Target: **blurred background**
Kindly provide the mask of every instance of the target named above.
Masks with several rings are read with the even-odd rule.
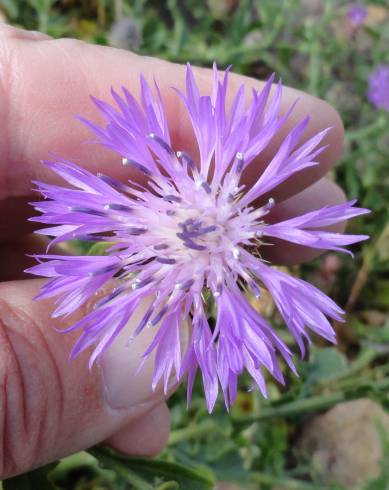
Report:
[[[340,112],[346,128],[346,146],[344,156],[332,172],[332,176],[345,190],[349,198],[357,197],[361,206],[372,209],[372,215],[352,222],[349,229],[354,233],[367,233],[373,238],[354,248],[355,258],[329,253],[304,266],[292,268],[290,272],[309,279],[348,311],[347,324],[337,327],[339,342],[335,348],[318,341],[307,359],[299,363],[300,378],[290,378],[285,388],[268,379],[270,398],[265,402],[257,392],[248,392],[249,380],[243,379],[237,402],[229,415],[220,401],[212,417],[207,414],[200,384],[196,386],[190,411],[186,411],[185,388],[180,389],[170,401],[173,428],[168,446],[159,458],[153,461],[125,458],[103,448],[77,454],[58,463],[2,483],[4,490],[86,489],[195,490],[218,488],[324,490],[346,489],[389,490],[389,205],[389,4],[386,0],[354,3],[337,0],[181,0],[79,0],[0,0],[0,20],[24,28],[43,31],[54,37],[74,37],[88,42],[108,45],[174,61],[210,66],[215,59],[222,69],[232,63],[234,71],[258,78],[265,78],[275,71],[285,83],[325,99]],[[263,298],[256,305],[287,342],[291,342],[269,299]]]

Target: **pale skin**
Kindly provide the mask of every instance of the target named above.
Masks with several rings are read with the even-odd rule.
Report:
[[[123,358],[118,362],[120,345],[116,346],[104,364],[103,377],[108,385],[103,390],[101,369],[88,370],[86,354],[69,364],[68,355],[77,334],[60,335],[52,327],[66,327],[67,321],[50,320],[51,303],[32,301],[44,281],[24,277],[22,271],[29,263],[24,254],[39,251],[42,243],[29,236],[33,228],[25,219],[33,213],[26,202],[34,200],[31,181],[37,179],[52,183],[56,178],[39,162],[52,152],[75,162],[94,172],[100,171],[121,179],[128,178],[128,168],[121,167],[119,156],[98,146],[84,143],[91,135],[73,116],[80,114],[97,122],[98,115],[88,95],[108,100],[110,87],[126,86],[134,94],[138,94],[140,72],[150,81],[155,77],[162,92],[175,149],[186,149],[196,156],[192,133],[182,105],[170,87],[184,88],[185,67],[156,59],[143,57],[121,50],[90,45],[74,40],[54,40],[42,34],[2,25],[0,31],[0,233],[1,247],[0,326],[0,480],[103,441],[128,454],[155,455],[165,446],[170,429],[169,414],[162,392],[151,392],[151,365],[135,377],[123,376]],[[280,138],[308,113],[312,117],[304,139],[329,126],[333,128],[323,142],[331,146],[319,157],[320,166],[299,173],[272,193],[278,204],[274,212],[278,219],[294,216],[323,206],[336,204],[346,200],[343,191],[324,176],[340,157],[343,143],[343,127],[337,112],[324,101],[287,87],[283,96],[283,111],[297,98],[301,98]],[[294,264],[313,258],[319,252],[280,242],[266,249],[266,258],[278,264]],[[275,140],[271,149],[252,165],[246,179],[248,184],[256,178],[278,145]],[[259,89],[263,82],[233,74],[230,85],[230,95],[242,83]],[[196,69],[196,78],[203,93],[209,91],[212,75],[208,69]],[[145,337],[131,346],[131,363],[135,364],[150,339]],[[333,230],[342,231],[344,226],[338,224]],[[76,315],[84,315],[90,304]]]

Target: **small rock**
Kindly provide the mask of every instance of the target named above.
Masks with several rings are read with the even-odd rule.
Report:
[[[118,48],[132,50],[137,50],[141,45],[143,40],[142,38],[142,34],[137,24],[131,19],[127,17],[123,17],[114,23],[111,27],[108,37],[110,45]]]
[[[338,483],[348,488],[355,490],[380,473],[380,462],[384,456],[377,426],[377,420],[380,420],[385,430],[389,432],[389,416],[380,405],[369,399],[360,399],[339,404],[324,414],[316,417],[306,425],[298,444],[298,448],[303,456],[310,458],[318,475],[322,480],[324,484]]]

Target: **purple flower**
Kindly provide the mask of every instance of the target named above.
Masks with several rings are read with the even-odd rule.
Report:
[[[227,409],[236,397],[238,376],[247,369],[265,397],[264,368],[282,383],[283,376],[279,362],[281,357],[295,373],[291,352],[265,319],[254,309],[246,298],[245,291],[251,291],[260,298],[262,288],[267,287],[303,355],[311,331],[334,343],[335,335],[328,318],[341,321],[343,311],[329,298],[309,283],[272,268],[261,259],[261,247],[271,236],[320,249],[345,251],[344,246],[366,239],[365,235],[348,235],[324,231],[320,228],[369,212],[353,206],[355,201],[323,208],[274,224],[267,224],[267,217],[275,204],[272,198],[259,208],[252,204],[300,170],[317,165],[316,158],[326,148],[320,144],[328,130],[322,131],[304,143],[300,143],[309,118],[305,118],[289,132],[265,170],[249,190],[241,182],[241,174],[269,144],[288,118],[291,110],[280,116],[282,86],[279,82],[270,96],[274,75],[269,79],[261,91],[253,90],[250,104],[246,107],[243,85],[237,92],[229,112],[226,107],[228,70],[220,81],[215,64],[212,95],[200,95],[190,66],[186,74],[186,94],[178,92],[188,112],[199,148],[199,161],[195,163],[190,155],[172,148],[161,97],[156,84],[154,96],[145,79],[141,76],[141,106],[124,87],[122,96],[111,90],[118,108],[93,98],[106,121],[102,128],[84,119],[102,144],[120,154],[124,164],[143,174],[145,185],[131,181],[123,183],[101,174],[96,176],[68,161],[61,159],[44,163],[72,186],[66,187],[37,182],[37,188],[46,200],[33,204],[42,215],[32,220],[51,225],[37,232],[54,237],[52,243],[73,239],[110,242],[107,256],[38,256],[39,264],[29,269],[30,273],[51,278],[39,293],[39,298],[58,297],[53,317],[68,316],[90,298],[110,279],[115,278],[115,288],[95,304],[95,309],[65,331],[78,330],[82,333],[72,351],[72,357],[93,346],[90,361],[91,365],[112,343],[145,298],[149,301],[148,309],[134,331],[134,337],[147,327],[155,329],[154,339],[144,354],[144,360],[155,350],[154,388],[163,381],[165,388],[173,375],[178,380],[188,374],[188,401],[197,369],[201,370],[208,409],[212,411],[221,385]],[[180,344],[181,326],[184,320],[192,322],[191,337],[184,353]],[[215,322],[211,325],[205,299],[212,296],[217,311]]]
[[[355,4],[351,6],[350,6],[348,10],[347,11],[347,18],[352,27],[357,28],[361,27],[364,23],[368,14],[368,11],[365,5]]]
[[[384,109],[389,112],[389,65],[378,65],[374,70],[369,77],[369,88],[367,94],[368,99],[375,107]]]

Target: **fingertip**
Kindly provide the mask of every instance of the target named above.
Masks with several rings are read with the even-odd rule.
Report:
[[[37,31],[29,30],[22,29],[2,22],[0,22],[0,36],[3,36],[9,39],[14,38],[12,39],[17,39],[31,41],[37,41],[50,40],[54,38],[46,34]]]
[[[334,182],[326,178],[322,178],[296,195],[276,205],[268,217],[268,223],[276,223],[284,220],[302,215],[313,210],[328,206],[336,205],[346,201],[346,196],[342,189]],[[312,248],[285,241],[277,238],[271,238],[271,246],[264,247],[263,254],[264,258],[275,264],[289,266],[299,264],[313,259],[324,253],[324,250]],[[346,227],[346,221],[337,223],[326,228],[326,230],[338,233],[343,233]]]
[[[166,403],[162,403],[137,419],[132,421],[127,425],[123,427],[105,442],[118,451],[128,455],[147,456],[149,457],[158,455],[163,450],[167,443],[170,431],[170,413]]]

